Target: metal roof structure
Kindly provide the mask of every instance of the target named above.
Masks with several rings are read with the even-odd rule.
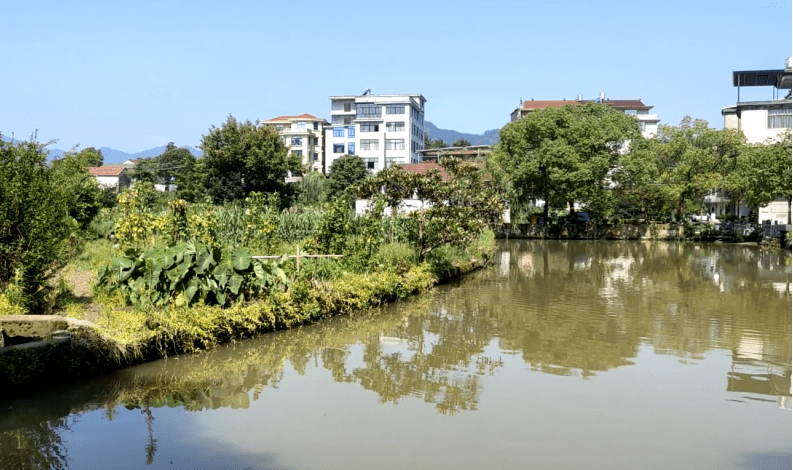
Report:
[[[778,89],[791,89],[791,70],[778,70],[737,71],[733,71],[733,86],[737,87],[754,86],[772,86]]]

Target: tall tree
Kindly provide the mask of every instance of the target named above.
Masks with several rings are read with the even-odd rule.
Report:
[[[785,198],[788,203],[788,224],[791,224],[791,181],[793,177],[791,169],[793,164],[792,157],[791,133],[789,129],[780,139],[756,145],[746,147],[737,158],[735,171],[730,175],[728,184],[729,188],[749,204],[763,206],[780,197]]]
[[[569,204],[571,211],[574,202],[583,204],[595,218],[608,216],[613,209],[613,201],[607,176],[618,164],[620,152],[627,142],[640,136],[639,125],[636,119],[603,104],[587,103],[545,109],[533,112],[521,120],[510,123],[502,129],[500,140],[494,157],[511,182],[512,189],[520,199],[541,199],[545,201],[543,212],[546,221],[550,205]]]
[[[436,149],[448,147],[448,145],[441,139],[433,140],[429,138],[429,134],[425,133],[424,144],[425,149]]]
[[[621,163],[614,176],[619,194],[638,205],[650,216],[661,213],[674,214],[681,220],[686,213],[700,210],[703,199],[709,192],[729,186],[727,176],[734,166],[734,160],[744,147],[745,139],[739,131],[729,129],[719,130],[709,128],[706,121],[686,116],[678,126],[660,126],[658,134],[654,139],[640,139],[632,143],[631,152],[622,157]]]
[[[465,139],[459,139],[455,141],[454,141],[452,145],[452,147],[466,147],[471,146],[471,142]]]
[[[340,195],[345,194],[354,195],[357,191],[360,185],[364,183],[369,175],[365,162],[359,157],[355,155],[345,155],[333,161],[330,168],[329,193],[331,198]]]
[[[216,203],[243,199],[252,192],[278,193],[282,195],[281,200],[287,202],[295,191],[284,181],[289,173],[299,174],[301,167],[300,157],[288,156],[283,140],[273,128],[265,126],[257,126],[249,121],[240,122],[230,115],[226,122],[219,128],[212,126],[207,134],[203,136],[201,145],[204,155],[197,163],[196,173],[205,193],[213,198]]]

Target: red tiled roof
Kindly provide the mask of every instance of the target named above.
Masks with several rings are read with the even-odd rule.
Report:
[[[406,171],[419,174],[425,174],[431,169],[435,169],[439,170],[442,181],[448,181],[448,175],[445,170],[441,166],[434,162],[421,162],[423,163],[411,164],[406,164],[400,165],[403,170]]]
[[[122,172],[127,170],[122,166],[103,166],[99,167],[88,167],[88,172],[94,176],[119,176]]]
[[[551,107],[554,108],[577,103],[577,101],[555,100],[549,100],[535,101],[523,101],[523,109],[543,109],[547,107]]]
[[[262,122],[270,122],[287,121],[291,119],[301,119],[318,120],[318,118],[308,113],[306,113],[296,116],[287,115],[274,118]]]

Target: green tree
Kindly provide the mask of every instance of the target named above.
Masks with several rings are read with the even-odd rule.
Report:
[[[791,133],[789,129],[780,139],[763,144],[748,146],[737,156],[735,171],[731,173],[728,184],[730,189],[749,204],[763,206],[780,197],[786,198],[788,205],[788,224],[791,224],[791,181],[793,177],[791,173],[792,159]]]
[[[86,153],[87,149],[79,153],[67,152],[59,159],[52,161],[51,168],[54,180],[59,182],[59,189],[63,195],[69,215],[73,218],[80,229],[85,229],[104,204],[104,195],[95,178],[89,173],[87,168],[98,162],[95,158],[96,153]]]
[[[734,159],[743,149],[745,139],[739,131],[729,129],[717,130],[709,128],[705,120],[693,120],[687,115],[678,127],[661,125],[657,136],[652,139],[639,139],[633,142],[631,152],[623,156],[621,163],[614,175],[620,197],[637,205],[648,215],[673,213],[681,220],[687,213],[699,211],[704,197],[714,190],[727,187],[729,183],[726,178],[734,166]]]
[[[328,182],[326,177],[322,174],[318,172],[310,172],[304,176],[299,185],[299,192],[298,201],[305,206],[313,206],[322,204],[328,199]]]
[[[30,310],[35,310],[42,306],[49,288],[46,282],[53,272],[52,267],[59,261],[64,241],[74,227],[70,217],[61,184],[56,178],[53,169],[46,164],[47,157],[45,145],[32,141],[11,143],[0,140],[0,293],[8,293],[10,287],[20,294],[21,302]]]
[[[497,148],[495,158],[511,183],[512,189],[520,199],[541,199],[545,201],[543,216],[547,219],[550,205],[559,206],[566,204],[572,209],[573,202],[582,203],[594,218],[601,218],[609,215],[613,209],[613,201],[607,176],[618,164],[620,151],[627,142],[640,136],[638,120],[603,104],[587,103],[545,109],[531,113],[521,120],[509,123],[501,132],[500,143]]]
[[[465,139],[459,139],[455,141],[454,141],[452,145],[452,147],[466,147],[471,146],[471,142]]]
[[[180,190],[184,193],[191,193],[194,189],[196,159],[189,150],[176,147],[173,142],[169,142],[164,153],[156,157],[138,159],[133,172],[133,178],[137,181],[145,181],[154,184],[163,185],[170,190]]]
[[[354,155],[345,155],[334,160],[330,167],[329,194],[333,197],[343,194],[353,195],[357,194],[358,189],[366,180],[369,175],[365,162],[359,157]]]
[[[429,138],[429,134],[425,132],[425,146],[424,144],[425,149],[436,149],[448,147],[448,145],[441,139],[433,140]]]
[[[101,151],[93,147],[88,147],[75,154],[80,158],[84,160],[87,166],[92,167],[97,167],[103,165],[103,155]]]
[[[205,155],[196,162],[196,178],[201,184],[203,191],[217,203],[243,199],[252,192],[279,193],[282,201],[288,202],[293,194],[294,189],[284,181],[289,173],[298,174],[301,170],[301,162],[299,157],[289,156],[282,139],[274,129],[264,126],[257,126],[249,121],[239,122],[231,115],[220,128],[212,126],[207,134],[203,136],[201,147]]]

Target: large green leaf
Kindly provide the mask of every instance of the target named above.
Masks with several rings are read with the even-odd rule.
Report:
[[[199,253],[197,257],[196,270],[197,273],[202,275],[213,266],[217,263],[215,260],[212,253],[208,250],[204,250]]]
[[[114,276],[118,282],[122,282],[127,280],[131,275],[134,270],[135,265],[135,261],[131,259],[124,257],[117,257],[112,260],[111,265],[111,271]]]
[[[250,268],[251,260],[251,256],[249,252],[246,248],[235,248],[232,252],[232,260],[234,269],[238,271],[244,271]]]
[[[234,273],[230,278],[228,284],[229,290],[235,295],[239,295],[240,288],[244,280],[244,278],[240,274]]]
[[[228,280],[233,271],[233,267],[230,259],[224,259],[214,268],[213,272],[213,276],[217,281],[221,288],[225,288],[228,282]]]
[[[193,277],[189,282],[185,291],[185,296],[189,304],[192,302],[198,290],[199,285],[197,279]]]

